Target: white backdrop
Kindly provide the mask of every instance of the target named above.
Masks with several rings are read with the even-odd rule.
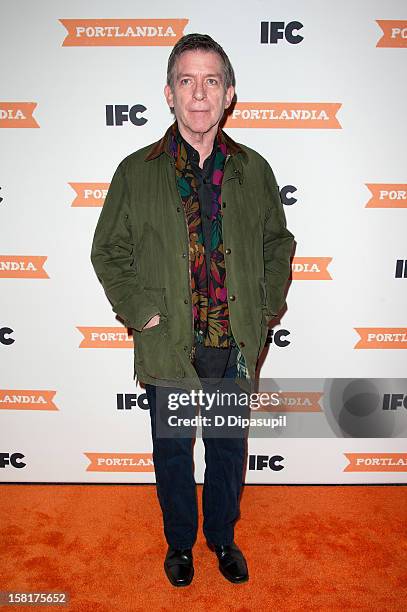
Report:
[[[407,7],[403,0],[311,1],[192,2],[79,0],[30,2],[0,2],[1,85],[0,112],[1,142],[0,205],[1,246],[0,251],[0,480],[19,482],[153,482],[149,413],[143,404],[144,390],[133,381],[133,343],[117,320],[90,263],[90,246],[106,188],[119,162],[131,152],[160,138],[172,119],[163,96],[167,59],[178,34],[196,32],[209,33],[227,52],[236,71],[239,118],[251,115],[247,108],[268,110],[256,119],[231,119],[226,129],[233,138],[259,151],[271,163],[281,190],[292,184],[295,203],[285,203],[287,222],[297,241],[287,312],[275,328],[260,375],[275,378],[400,378],[405,376],[407,339],[406,260],[407,177],[405,103],[406,99]],[[246,482],[279,483],[406,482],[407,447],[400,429],[378,437],[337,435],[327,426],[327,437],[285,438],[277,432],[273,437],[248,441],[253,469],[248,465]],[[106,125],[106,107],[143,105],[144,124]],[[291,109],[332,112],[332,120],[290,119]],[[368,418],[403,418],[407,412],[403,404],[385,414],[381,405],[373,405]],[[327,422],[322,397],[320,414],[302,411],[303,424]],[[261,42],[261,22],[280,23],[268,28],[281,36],[274,42]],[[202,440],[196,443],[196,480],[201,483],[204,468]],[[110,327],[116,341],[97,342]],[[121,36],[129,25],[133,28],[137,36]],[[153,37],[155,29],[177,35]],[[117,409],[126,394],[129,409]],[[337,104],[336,122],[330,104]]]

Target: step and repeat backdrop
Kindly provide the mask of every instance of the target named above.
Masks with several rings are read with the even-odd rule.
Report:
[[[159,139],[173,119],[163,95],[168,57],[174,44],[184,33],[208,33],[224,47],[234,65],[237,81],[237,103],[224,128],[234,139],[255,149],[268,160],[276,175],[288,224],[297,241],[286,313],[270,331],[259,374],[285,389],[285,401],[271,415],[275,420],[267,435],[249,438],[246,483],[399,483],[407,481],[407,300],[407,182],[406,129],[407,7],[403,0],[343,0],[215,2],[76,0],[15,1],[0,4],[1,85],[0,258],[0,479],[4,482],[73,482],[154,483],[149,412],[144,388],[133,379],[133,340],[113,312],[90,262],[92,236],[114,171],[121,160],[135,150]],[[204,467],[202,439],[195,446],[196,480],[202,482]]]

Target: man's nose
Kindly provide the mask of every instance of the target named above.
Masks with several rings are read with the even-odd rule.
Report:
[[[194,91],[193,94],[194,99],[199,100],[203,100],[206,96],[206,94],[203,82],[199,81],[197,81],[195,85]]]

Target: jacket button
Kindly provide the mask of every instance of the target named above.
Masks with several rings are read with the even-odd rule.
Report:
[[[189,302],[189,300],[188,299],[184,299],[184,304],[188,304]]]
[[[245,344],[242,340],[240,343],[239,341],[239,346],[242,347],[246,346],[245,345]]]
[[[236,299],[235,295],[230,295],[229,298],[230,301],[234,301]]]
[[[225,253],[228,254],[232,253],[231,252],[231,249],[227,248],[226,250],[225,248]]]
[[[181,209],[178,205],[177,210],[178,213],[179,211],[180,213]]]
[[[226,206],[226,202],[223,202],[222,205],[223,208],[227,207]]]
[[[187,257],[187,255],[184,251],[184,253],[182,253],[182,257],[185,258]]]

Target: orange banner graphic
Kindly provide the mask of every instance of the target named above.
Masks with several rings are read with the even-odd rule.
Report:
[[[68,32],[61,46],[173,46],[184,34],[183,30],[188,23],[189,19],[59,19]]]
[[[385,328],[370,327],[366,328],[354,328],[356,332],[360,335],[360,339],[354,347],[356,349],[407,349],[407,328]]]
[[[349,464],[344,468],[343,472],[403,472],[407,471],[407,453],[343,453],[349,461]]]
[[[379,25],[383,32],[383,36],[379,40],[376,45],[376,47],[384,47],[388,48],[403,47],[407,47],[407,20],[376,20],[376,23]]]
[[[50,278],[42,267],[48,256],[0,255],[0,278]]]
[[[56,393],[55,391],[43,390],[20,390],[0,389],[0,410],[38,410],[57,411],[58,409],[52,400]]]
[[[106,472],[154,472],[154,466],[152,457],[152,453],[90,453],[84,452],[85,456],[91,461],[85,471]]]
[[[299,412],[303,413],[308,412],[323,412],[319,403],[322,396],[321,392],[293,391],[279,392],[278,394],[279,404],[274,406],[275,402],[271,403],[273,396],[277,392],[267,391],[260,391],[254,395],[264,396],[255,399],[255,405],[260,407],[253,407],[253,401],[250,409],[256,412],[286,412],[295,413]]]
[[[126,328],[120,327],[77,327],[84,337],[79,346],[79,348],[131,348],[134,346],[133,337],[128,335]]]
[[[333,257],[294,257],[291,264],[292,274],[292,280],[333,280],[327,268]]]
[[[30,102],[0,102],[0,128],[39,128],[39,125],[33,116],[33,113],[38,103]]]
[[[336,117],[336,113],[343,104],[337,103],[311,103],[265,102],[238,102],[233,109],[230,115],[228,115],[225,127],[234,128],[280,128],[341,129],[341,126]]]
[[[76,193],[76,197],[73,201],[71,207],[102,207],[110,184],[108,183],[68,183]]]
[[[365,207],[370,208],[407,208],[407,184],[366,184],[366,186],[371,192],[372,196]]]

